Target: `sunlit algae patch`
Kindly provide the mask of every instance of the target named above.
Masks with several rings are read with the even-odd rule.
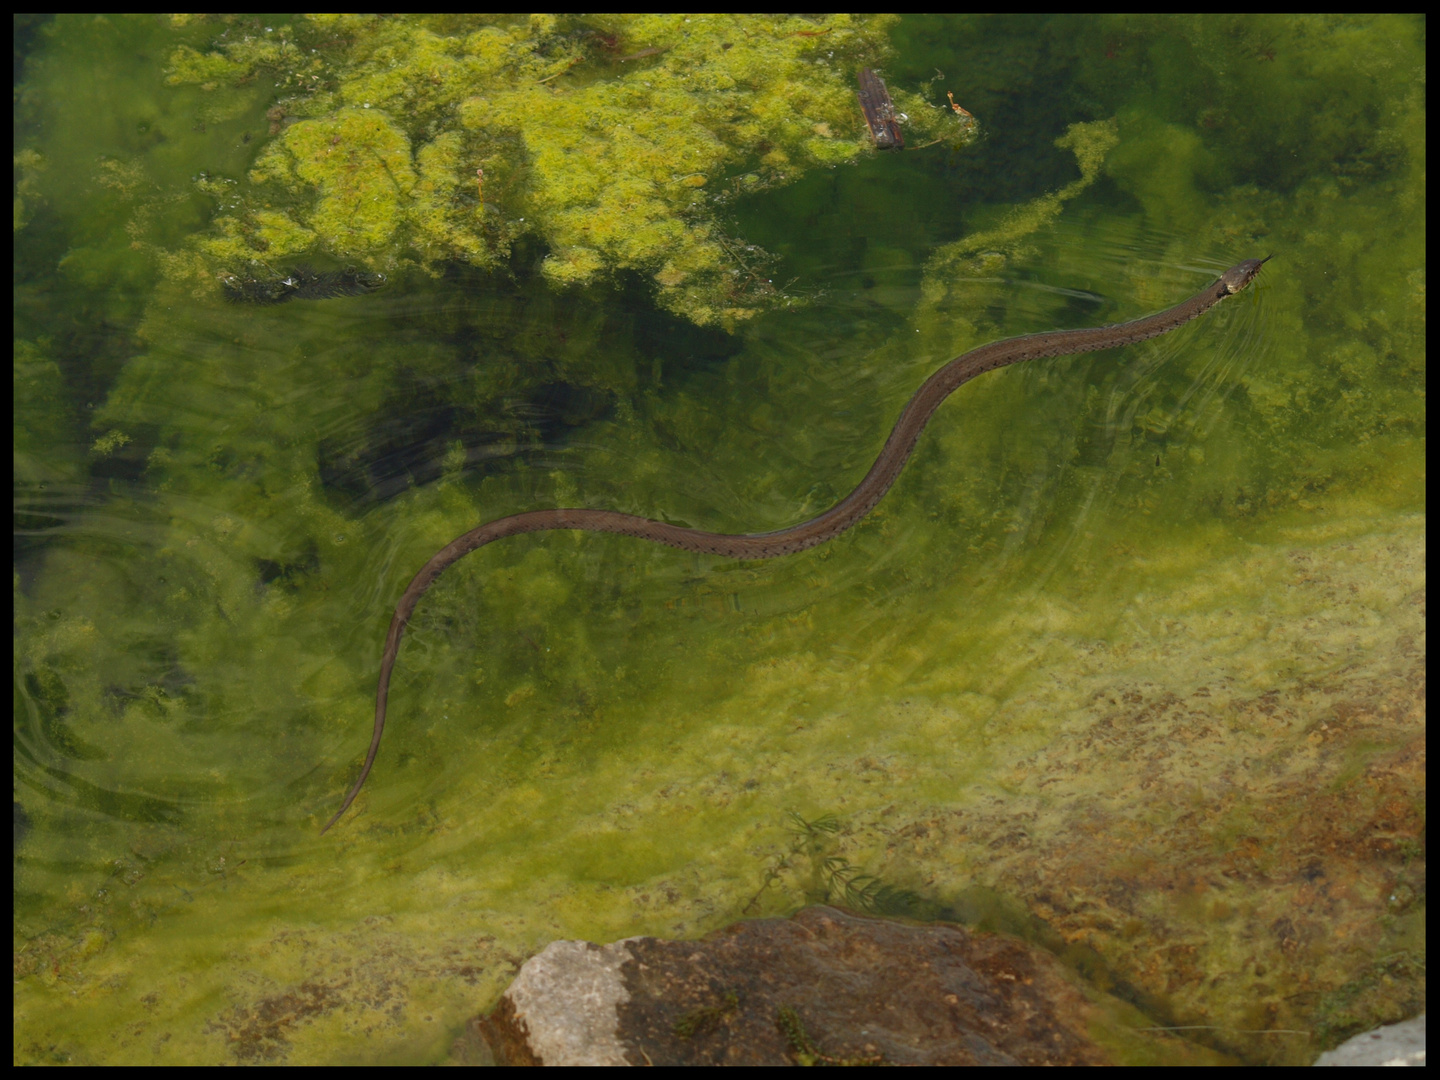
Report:
[[[285,91],[270,113],[277,134],[248,174],[256,188],[235,211],[218,217],[206,254],[236,267],[256,257],[271,261],[319,246],[385,270],[406,265],[433,269],[458,258],[485,268],[503,263],[516,239],[533,233],[549,246],[542,273],[555,285],[583,284],[621,269],[649,275],[661,305],[698,323],[733,325],[785,299],[761,273],[765,256],[723,233],[716,216],[734,197],[791,181],[814,167],[850,163],[870,145],[855,119],[853,71],[883,55],[890,15],[811,17],[660,15],[483,20],[315,17],[295,33],[258,38],[236,31],[235,40],[203,54],[184,46],[171,57],[171,81],[217,87],[263,72],[280,74]],[[912,104],[916,137],[963,142],[969,130],[944,110]]]

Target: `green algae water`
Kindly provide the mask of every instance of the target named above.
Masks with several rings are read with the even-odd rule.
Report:
[[[1096,1036],[1124,1061],[1305,1063],[1347,1035],[1421,1011],[1424,1000],[1425,128],[1423,23],[1409,17],[753,19],[168,19],[69,16],[17,27],[15,186],[15,1062],[29,1064],[443,1062],[468,1018],[491,1007],[521,961],[557,937],[688,936],[821,900],[1017,933],[1065,958],[1111,1019]],[[378,764],[351,813],[323,838],[368,742],[380,652],[393,603],[430,554],[483,520],[554,505],[612,508],[721,532],[778,530],[825,509],[859,482],[908,395],[951,356],[999,337],[1130,319],[1190,297],[1235,261],[1275,253],[1255,286],[1170,336],[1124,350],[1025,364],[971,382],[939,411],[893,492],[853,531],[814,551],[758,564],[703,558],[619,537],[569,533],[507,538],[450,568],[423,601],[405,637]],[[271,305],[228,302],[227,280],[275,284],[300,267],[386,275],[375,293]],[[907,118],[905,151],[874,152],[852,93],[859,66],[879,69]]]

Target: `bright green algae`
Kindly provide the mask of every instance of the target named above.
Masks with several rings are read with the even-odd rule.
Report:
[[[538,234],[549,247],[541,272],[555,286],[584,284],[621,270],[649,275],[661,305],[702,325],[718,321],[731,326],[787,298],[754,270],[761,258],[724,233],[716,214],[735,195],[785,183],[810,169],[852,162],[865,151],[869,137],[856,130],[852,68],[883,58],[890,16],[741,18],[715,15],[564,18],[537,15],[525,20],[318,18],[296,28],[270,29],[264,44],[241,32],[208,54],[184,45],[173,55],[170,81],[215,89],[274,70],[286,92],[269,112],[279,136],[258,156],[248,176],[254,190],[214,224],[221,236],[203,243],[204,252],[235,267],[249,260],[282,258],[318,246],[380,266],[434,268],[455,258],[489,269],[503,263],[517,238]],[[956,118],[922,106],[915,109],[916,135],[961,144],[971,130]]]
[[[793,315],[753,320],[740,352],[689,372],[640,353],[600,295],[468,284],[467,310],[437,312],[434,337],[376,335],[373,297],[256,312],[215,303],[210,267],[138,177],[163,178],[164,141],[83,170],[102,194],[88,207],[64,183],[39,196],[89,229],[62,268],[77,281],[135,280],[132,243],[162,251],[131,354],[92,414],[67,389],[62,348],[40,336],[17,345],[18,474],[57,486],[84,469],[110,486],[84,527],[17,578],[18,687],[64,798],[28,800],[45,856],[26,859],[17,913],[16,1058],[83,1061],[437,1060],[467,1015],[493,1001],[518,959],[553,937],[699,933],[747,914],[784,912],[834,885],[797,846],[787,809],[840,821],[823,848],[941,911],[1041,938],[1098,979],[1128,986],[1156,1023],[1215,1025],[1210,1042],[1255,1060],[1305,1061],[1321,1041],[1402,1009],[1423,959],[1423,785],[1412,686],[1423,670],[1423,511],[1424,113],[1413,24],[1383,19],[1053,24],[1049,47],[1074,55],[1073,88],[1108,105],[1054,151],[1081,163],[1054,195],[974,207],[958,240],[917,245],[871,179],[933,201],[944,183],[884,159],[792,191],[822,233],[795,262],[820,267],[863,236],[862,271],[881,283]],[[859,477],[913,386],[947,356],[1006,333],[1127,318],[1191,294],[1205,279],[1176,265],[1227,263],[1273,250],[1261,287],[1155,346],[989,376],[948,404],[894,493],[853,535],[795,560],[730,565],[607,537],[517,538],[459,564],[425,600],[402,655],[386,747],[354,817],[320,842],[312,836],[354,774],[389,604],[427,555],[478,520],[537,505],[612,506],[720,529],[778,528],[822,508]],[[433,478],[376,502],[333,485],[370,418],[459,401],[488,416],[492,447],[528,439],[505,396],[552,378],[614,394],[614,413],[584,426],[584,453],[482,474],[464,430],[435,445]],[[1035,70],[1035,38],[964,20],[937,38],[988,40],[1014,73]],[[1314,154],[1257,184],[1253,127]],[[31,169],[79,160],[82,128],[59,127]],[[836,316],[848,319],[864,347],[833,354]],[[1119,298],[1113,311],[1017,281]]]

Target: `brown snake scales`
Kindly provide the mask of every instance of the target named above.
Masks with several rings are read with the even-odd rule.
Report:
[[[876,461],[856,488],[840,502],[814,518],[778,531],[756,534],[722,534],[681,527],[615,511],[588,509],[554,509],[531,511],[494,520],[465,533],[436,553],[414,577],[396,606],[386,639],[378,685],[372,742],[359,775],[340,808],[320,832],[330,829],[352,804],[370,772],[377,755],[385,723],[389,685],[405,627],[423,595],[444,570],[469,553],[496,540],[517,534],[555,530],[577,530],[618,533],[694,552],[748,560],[766,559],[806,550],[847,531],[876,506],[900,474],[930,417],[953,391],[982,373],[1027,360],[1096,351],[1137,343],[1169,332],[1196,318],[1227,297],[1244,290],[1271,256],[1239,263],[1198,294],[1162,312],[1123,323],[1095,328],[1044,332],[988,343],[951,360],[926,380],[903,409]]]

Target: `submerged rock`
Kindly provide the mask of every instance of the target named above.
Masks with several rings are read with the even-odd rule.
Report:
[[[638,937],[603,946],[577,941],[556,941],[524,965],[494,1012],[478,1024],[499,1063],[561,1065],[779,1065],[788,1064],[1069,1065],[1114,1063],[1087,1032],[1098,1011],[1051,956],[1015,939],[944,924],[914,925],[850,914],[830,907],[811,907],[788,919],[762,919],[735,924],[698,942]]]
[[[1424,1067],[1426,1063],[1426,1015],[1422,1014],[1417,1017],[1355,1036],[1335,1049],[1321,1054],[1315,1065],[1321,1067],[1365,1066],[1412,1067]]]

